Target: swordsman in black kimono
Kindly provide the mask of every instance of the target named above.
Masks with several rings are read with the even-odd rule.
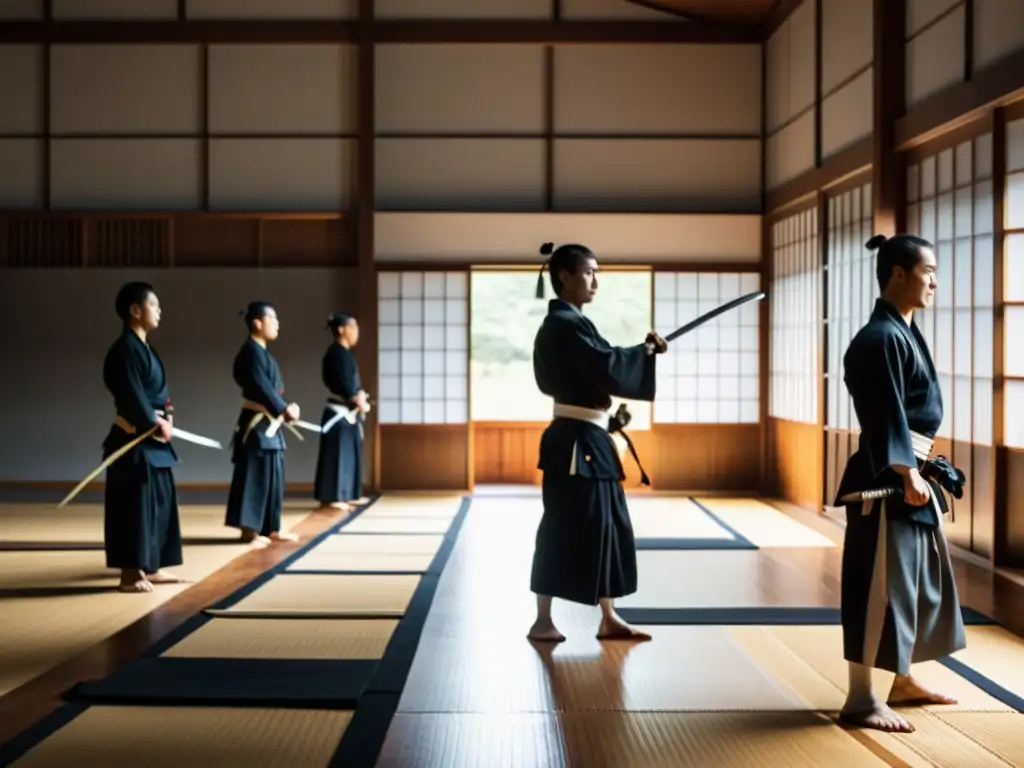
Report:
[[[114,401],[116,418],[103,444],[104,460],[135,443],[107,467],[104,495],[104,541],[107,566],[121,570],[119,590],[131,593],[152,592],[154,584],[181,583],[186,581],[161,569],[183,564],[183,556],[178,505],[173,469],[179,460],[171,444],[172,430],[171,404],[164,365],[147,337],[160,325],[161,305],[151,285],[133,281],[123,286],[115,299],[115,309],[124,324],[122,333],[109,349],[103,364],[103,380]]]
[[[845,380],[861,427],[858,451],[849,459],[838,493],[837,503],[846,503],[847,523],[843,555],[841,596],[844,655],[849,664],[850,691],[841,716],[844,721],[874,729],[909,732],[914,729],[893,707],[927,704],[954,704],[955,699],[927,690],[910,674],[911,664],[945,657],[965,647],[965,633],[949,550],[941,522],[948,506],[943,489],[959,498],[965,477],[940,457],[931,457],[933,440],[943,420],[942,393],[931,355],[914,319],[914,311],[931,306],[936,288],[936,259],[931,244],[915,236],[901,235],[888,239],[877,235],[866,246],[877,251],[877,279],[882,293],[867,324],[854,337],[844,357]],[[897,674],[885,703],[871,689],[871,668],[883,669]]]
[[[243,315],[249,335],[234,359],[233,378],[242,391],[242,405],[233,436],[233,470],[225,521],[226,526],[241,528],[243,541],[266,547],[273,540],[296,541],[296,534],[281,531],[285,481],[285,442],[281,426],[297,422],[300,416],[299,406],[284,399],[284,384],[277,362],[268,349],[268,343],[278,339],[280,321],[274,308],[269,302],[251,302]]]
[[[369,500],[362,494],[363,474],[363,428],[365,416],[370,407],[367,393],[363,390],[357,362],[351,349],[358,343],[359,327],[355,317],[334,312],[328,319],[328,327],[335,339],[322,358],[322,380],[328,391],[327,402],[321,418],[321,434],[315,479],[314,494],[323,509],[338,509],[349,512],[353,507],[366,504]]]
[[[621,428],[621,421],[608,413],[613,397],[651,402],[655,396],[655,355],[667,351],[667,343],[651,331],[645,342],[627,348],[611,347],[581,310],[596,295],[598,263],[590,249],[581,245],[563,245],[556,250],[548,243],[540,251],[549,256],[550,281],[557,297],[550,301],[547,315],[535,338],[534,371],[539,390],[554,399],[553,420],[542,435],[538,468],[542,470],[543,516],[537,532],[530,588],[537,596],[538,614],[527,636],[534,641],[564,641],[553,621],[551,611],[553,597],[601,607],[602,614],[597,637],[647,639],[651,636],[628,625],[614,612],[614,599],[637,591],[637,568],[634,537],[622,482],[625,476],[618,452],[609,431]],[[537,292],[543,298],[543,265]]]

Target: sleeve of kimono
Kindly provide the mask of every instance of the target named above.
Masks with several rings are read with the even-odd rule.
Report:
[[[250,347],[246,346],[236,359],[235,370],[235,377],[236,381],[249,398],[267,408],[271,415],[276,417],[283,413],[288,404],[280,395],[270,372],[260,359],[254,354]]]
[[[599,337],[594,337],[576,324],[562,321],[558,326],[558,331],[555,335],[556,342],[564,352],[566,365],[578,366],[597,381],[608,394],[622,398],[641,401],[654,401],[656,388],[655,377],[656,355],[648,354],[645,344],[628,347],[613,347]]]
[[[140,355],[125,345],[120,345],[107,361],[107,381],[113,393],[118,413],[139,431],[144,432],[156,426],[156,414],[147,395],[143,381],[145,364]]]
[[[858,415],[866,441],[872,471],[876,477],[886,468],[898,466],[917,467],[918,463],[914,453],[905,407],[905,388],[904,355],[897,337],[888,335],[867,345],[851,364],[856,366],[856,374],[848,377],[853,397],[858,405]]]

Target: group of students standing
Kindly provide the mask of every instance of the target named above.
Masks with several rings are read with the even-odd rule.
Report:
[[[103,382],[113,397],[116,417],[103,445],[105,460],[145,433],[152,433],[107,466],[104,505],[106,566],[121,570],[120,591],[136,593],[152,591],[154,584],[181,583],[186,580],[162,570],[183,563],[181,530],[173,468],[179,461],[173,446],[173,410],[163,363],[147,337],[160,325],[161,307],[154,288],[145,282],[130,282],[120,289],[114,306],[125,327],[108,352],[103,365]],[[287,399],[280,368],[267,346],[278,338],[280,323],[272,303],[258,301],[250,303],[243,314],[248,335],[233,362],[233,378],[241,390],[242,402],[232,439],[231,452],[233,471],[224,524],[240,529],[243,542],[263,548],[277,541],[296,541],[296,535],[281,530],[285,489],[284,428],[293,430],[300,421],[300,407]],[[319,427],[320,441],[314,493],[322,511],[348,511],[369,501],[362,494],[363,421],[370,406],[352,349],[358,343],[359,325],[353,316],[333,313],[326,323],[334,338],[322,360],[322,380],[329,393]]]

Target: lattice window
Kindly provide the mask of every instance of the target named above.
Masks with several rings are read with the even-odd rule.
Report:
[[[1007,166],[1005,218],[1004,328],[1004,445],[1016,448],[1024,448],[1024,249],[1024,120],[1017,120],[1007,125]]]
[[[379,418],[381,424],[413,424],[466,423],[468,416],[468,274],[464,272],[382,272],[378,277],[379,315]]]

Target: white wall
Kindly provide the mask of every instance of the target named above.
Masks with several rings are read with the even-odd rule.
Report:
[[[0,382],[0,415],[5,426],[5,449],[0,456],[0,481],[78,481],[101,461],[101,444],[114,415],[112,401],[101,380],[105,352],[121,330],[112,306],[116,292],[126,280],[143,279],[155,285],[163,308],[162,326],[150,338],[165,364],[179,427],[228,443],[238,411],[240,394],[232,379],[232,361],[247,332],[237,312],[253,299],[275,301],[282,322],[281,339],[271,348],[282,369],[288,395],[302,406],[304,418],[318,422],[325,392],[320,380],[320,359],[330,340],[324,324],[330,311],[355,311],[355,270],[306,268],[273,270],[224,269],[33,271],[5,270],[0,285],[0,354],[5,374]],[[231,471],[228,451],[220,452],[179,443],[179,483],[228,483]],[[312,483],[318,442],[314,433],[302,444],[288,433],[287,478],[290,483]]]

